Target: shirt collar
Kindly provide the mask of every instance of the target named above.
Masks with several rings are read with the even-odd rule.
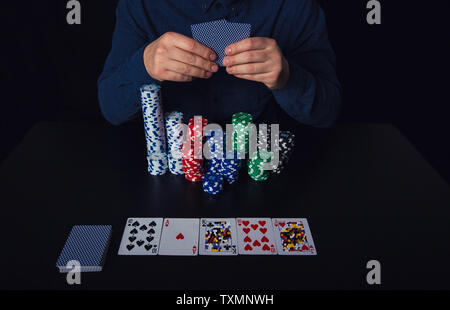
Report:
[[[219,2],[220,3],[226,7],[228,7],[235,2],[239,0],[203,0],[203,5],[202,7],[205,12],[208,11],[215,2]]]

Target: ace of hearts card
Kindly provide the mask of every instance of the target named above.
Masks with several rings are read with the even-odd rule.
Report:
[[[200,250],[199,255],[237,255],[237,239],[236,222],[234,218],[210,219],[206,218],[202,218],[200,222]]]
[[[317,255],[317,253],[307,219],[303,218],[292,219],[284,218],[274,218],[272,220],[278,253],[280,255]]]
[[[239,255],[275,255],[277,254],[273,232],[270,218],[237,218],[238,242]]]
[[[159,255],[186,256],[194,256],[198,255],[199,218],[166,218],[163,223],[163,227],[159,251]]]

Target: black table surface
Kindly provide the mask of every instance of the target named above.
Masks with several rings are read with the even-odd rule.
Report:
[[[252,181],[244,173],[237,185],[227,187],[224,193],[213,197],[202,192],[201,185],[188,182],[182,177],[169,175],[154,177],[147,175],[143,129],[136,125],[116,127],[98,123],[58,123],[46,122],[37,124],[21,143],[0,166],[0,200],[2,219],[0,239],[2,247],[0,258],[0,289],[294,289],[450,289],[450,188],[394,126],[377,124],[341,124],[315,138],[314,134],[297,137],[297,146],[287,171],[262,183]],[[219,257],[117,256],[118,249],[127,217],[307,217],[318,252],[318,256],[253,256]],[[82,273],[82,286],[66,285],[65,275],[58,272],[55,263],[71,227],[78,224],[113,224],[113,237],[102,273]],[[366,262],[376,258],[381,264],[381,287],[369,286],[366,281]],[[221,274],[219,281],[211,274]]]

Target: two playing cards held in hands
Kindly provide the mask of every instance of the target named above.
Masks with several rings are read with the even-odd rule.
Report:
[[[219,66],[223,66],[223,60],[226,55],[225,52],[225,48],[231,44],[235,43],[250,37],[251,29],[251,25],[243,23],[235,23],[229,22],[224,19],[213,21],[191,25],[191,29],[193,37],[195,40],[212,49],[218,56],[216,62]]]
[[[118,255],[161,255],[184,256],[209,255],[224,256],[245,255],[313,255],[317,254],[307,220],[302,218],[295,219],[245,218],[204,218],[200,219],[190,218],[131,218],[127,220]]]

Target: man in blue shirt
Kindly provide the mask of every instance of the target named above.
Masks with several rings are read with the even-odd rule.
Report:
[[[98,82],[100,107],[105,118],[113,124],[121,124],[135,117],[140,111],[139,89],[141,85],[153,83],[162,84],[162,93],[165,111],[177,110],[183,112],[187,119],[195,115],[201,115],[210,121],[222,124],[230,123],[232,114],[244,111],[253,115],[255,123],[281,123],[281,129],[300,123],[317,127],[327,127],[332,125],[338,117],[341,97],[340,86],[336,76],[334,54],[328,40],[324,13],[314,0],[120,0],[116,13],[116,23],[111,50]],[[191,38],[190,25],[224,18],[231,22],[248,23],[252,25],[252,37],[230,45],[225,50],[227,56],[223,61],[226,68],[219,68],[214,62],[217,56],[212,50]]]

